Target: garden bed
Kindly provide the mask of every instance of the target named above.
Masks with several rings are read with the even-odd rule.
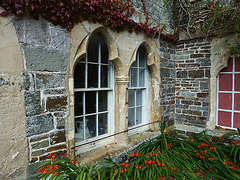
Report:
[[[50,155],[51,160],[43,164],[39,171],[43,176],[46,179],[50,177],[53,179],[79,179],[83,180],[88,179],[110,180],[117,179],[132,179],[145,180],[156,179],[160,180],[167,179],[209,179],[240,179],[240,170],[239,168],[240,154],[239,150],[240,146],[240,142],[235,139],[239,137],[239,131],[228,133],[220,137],[210,136],[204,131],[191,138],[181,135],[171,135],[165,132],[165,123],[161,127],[161,135],[152,140],[147,141],[140,145],[137,152],[129,154],[129,160],[119,165],[110,159],[106,159],[94,165],[86,165],[80,166],[74,161],[71,162],[66,156],[59,160],[55,161],[55,155]]]

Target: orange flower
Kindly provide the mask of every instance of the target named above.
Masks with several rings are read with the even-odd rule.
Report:
[[[164,144],[165,144],[165,141],[161,142]]]
[[[211,157],[209,158],[207,159],[209,160],[213,160],[215,159]]]
[[[134,167],[137,169],[140,169],[144,166],[142,165],[138,165]]]
[[[74,164],[78,164],[78,162],[74,160],[70,160],[72,161],[69,163]]]
[[[57,169],[61,167],[58,165],[54,165],[54,167],[52,168]]]
[[[174,166],[169,167],[174,170],[177,168]]]
[[[168,135],[168,132],[165,132],[165,135]]]
[[[209,146],[209,145],[205,143],[201,143],[202,146]]]
[[[202,159],[206,158],[204,156],[200,156],[201,160]]]
[[[210,152],[212,150],[216,150],[216,147],[212,147],[214,146],[210,147]]]
[[[195,140],[191,138],[187,139],[190,141],[194,141]]]
[[[121,171],[121,173],[124,173],[129,170],[125,168],[124,167]]]
[[[238,143],[240,141],[237,141],[233,140],[232,143]]]
[[[228,167],[232,170],[236,170],[237,169],[233,166]]]
[[[50,157],[50,159],[55,159],[56,155],[56,153],[52,153],[54,154],[50,153],[47,157]]]
[[[167,148],[171,148],[172,145],[171,144],[167,144]]]
[[[225,139],[223,137],[219,137],[219,140],[223,141]]]
[[[203,146],[198,145],[200,146],[197,146],[197,148],[201,148]]]
[[[66,153],[62,155],[61,158],[63,158],[69,155],[67,154],[69,153]]]

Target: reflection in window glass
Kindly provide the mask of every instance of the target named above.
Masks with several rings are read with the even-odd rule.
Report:
[[[107,118],[108,114],[106,113],[103,114],[99,114],[98,119],[99,124],[98,125],[98,134],[100,135],[108,133],[108,126],[107,128],[108,121],[107,123],[108,117]]]

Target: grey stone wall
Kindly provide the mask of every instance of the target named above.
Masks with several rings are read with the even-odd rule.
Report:
[[[159,25],[158,24],[162,25],[166,25],[166,26],[163,32],[166,33],[173,33],[174,31],[174,22],[172,10],[173,5],[170,4],[172,3],[167,3],[163,1],[165,0],[144,0],[147,12],[148,12],[149,17],[153,19],[155,21],[155,25]],[[136,11],[142,14],[144,14],[144,12],[143,5],[141,0],[133,0],[133,5]]]
[[[176,104],[175,123],[180,124],[191,125],[197,127],[205,127],[207,121],[209,116],[209,82],[211,62],[210,57],[211,42],[202,40],[190,40],[192,41],[179,42],[176,49]]]
[[[68,113],[68,96],[66,88],[66,72],[68,64],[68,52],[70,45],[70,39],[68,36],[67,31],[51,24],[42,19],[36,20],[26,17],[19,18],[15,17],[12,22],[16,30],[19,41],[23,54],[25,66],[23,87],[24,86],[25,111],[26,117],[26,129],[29,146],[29,162],[37,162],[43,160],[49,153],[53,153],[61,154],[66,151],[66,135],[65,126]]]
[[[161,120],[163,121],[167,121],[168,126],[170,126],[174,124],[175,114],[175,80],[176,76],[175,59],[175,45],[162,41],[160,43],[160,78],[161,76],[160,93],[161,113]]]

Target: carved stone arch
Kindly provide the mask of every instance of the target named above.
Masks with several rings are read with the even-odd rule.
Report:
[[[13,176],[17,174],[19,179],[25,179],[21,176],[24,174],[18,172],[25,172],[28,162],[28,148],[26,134],[26,126],[25,117],[24,100],[23,81],[24,61],[20,47],[15,29],[10,20],[6,17],[0,17],[0,40],[1,38],[0,47],[0,114],[1,115],[0,122],[0,130],[1,134],[0,143],[1,144],[0,149],[1,160],[0,161],[0,179],[9,178],[10,173]],[[0,13],[3,11],[0,7]]]
[[[137,52],[140,46],[144,46],[146,48],[147,54],[147,66],[148,66],[150,70],[151,76],[156,77],[157,77],[159,73],[159,69],[156,63],[156,62],[158,58],[157,54],[155,53],[157,52],[156,47],[152,46],[150,46],[148,42],[144,41],[145,42],[140,43],[136,48],[133,53],[131,59],[128,69],[130,69],[131,65],[136,61],[136,58]]]
[[[209,120],[206,125],[206,128],[211,130],[215,129],[216,122],[217,102],[217,77],[219,73],[223,68],[227,67],[229,58],[233,55],[230,49],[228,44],[231,44],[231,46],[240,47],[240,39],[234,36],[229,36],[219,39],[213,40],[212,44],[211,45],[211,58],[210,56],[211,61],[211,65],[210,82],[210,113]]]
[[[87,53],[87,50],[90,39],[95,36],[99,36],[103,38],[103,39],[106,43],[108,47],[109,56],[109,60],[116,64],[120,63],[119,56],[118,48],[114,38],[113,37],[109,29],[97,24],[85,24],[83,23],[78,25],[72,30],[71,34],[72,42],[72,46],[70,52],[70,60],[68,72],[69,102],[69,106],[68,131],[68,141],[70,157],[71,159],[75,159],[75,151],[71,147],[75,145],[74,134],[74,73],[75,67],[79,59],[82,58],[86,57]]]

